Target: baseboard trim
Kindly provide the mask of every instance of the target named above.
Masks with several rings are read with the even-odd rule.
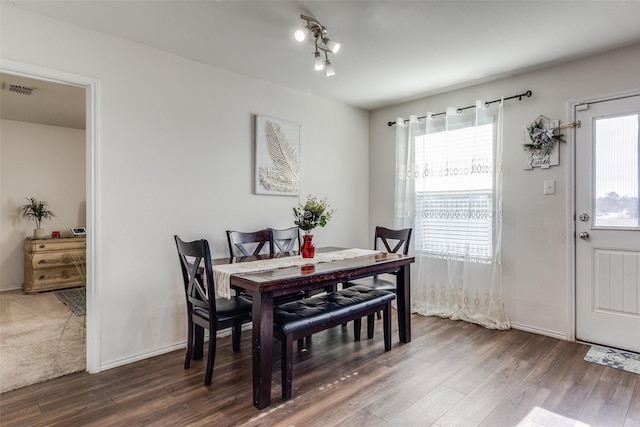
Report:
[[[546,336],[566,341],[570,341],[567,335],[554,331],[533,327],[527,325],[519,324],[511,321],[511,327],[514,329],[520,330]]]
[[[112,362],[106,363],[100,366],[100,371],[108,370],[114,368],[137,362],[146,359],[168,353],[173,351],[185,349],[186,347],[186,340],[175,344],[152,351],[121,359]],[[223,337],[231,335],[231,328],[219,330],[217,336],[219,337]],[[242,331],[251,330],[253,324],[247,323],[242,326]],[[207,342],[209,336],[208,331],[205,331],[205,342]]]
[[[14,286],[17,286],[15,287],[7,287],[0,289],[0,292],[11,291],[17,290],[21,290],[22,288],[23,287],[19,284]],[[11,286],[13,285],[8,285]]]
[[[168,353],[177,350],[186,348],[186,341],[184,341],[179,343],[152,351],[117,360],[107,363],[100,365],[100,371],[108,370],[114,368],[137,362],[146,359]]]

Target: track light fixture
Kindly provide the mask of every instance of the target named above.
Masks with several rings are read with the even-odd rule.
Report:
[[[294,35],[295,39],[299,42],[304,42],[310,34],[312,35],[315,47],[314,55],[315,63],[315,69],[320,70],[325,69],[326,76],[333,76],[335,71],[331,62],[328,57],[328,53],[337,53],[340,48],[340,44],[326,37],[327,31],[326,27],[322,26],[316,19],[304,15],[300,15],[302,20],[306,21],[306,25],[302,28],[297,30]],[[325,58],[323,62],[320,52],[321,50],[324,54]]]

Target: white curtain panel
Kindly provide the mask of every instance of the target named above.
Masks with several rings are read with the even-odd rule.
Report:
[[[413,228],[412,252],[416,259],[411,276],[411,308],[413,312],[471,322],[493,329],[509,329],[510,321],[503,305],[500,255],[502,226],[502,102],[495,108],[486,108],[484,102],[477,100],[474,112],[464,113],[450,107],[445,114],[434,117],[429,112],[424,120],[412,115],[407,123],[400,117],[396,122],[396,171],[395,226],[399,228]]]

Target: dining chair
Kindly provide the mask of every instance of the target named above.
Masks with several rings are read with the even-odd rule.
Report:
[[[298,226],[282,230],[276,229],[271,229],[271,253],[275,254],[283,252],[290,252],[300,250],[300,230]]]
[[[400,229],[391,229],[376,225],[374,241],[374,250],[381,249],[380,245],[382,244],[388,253],[396,253],[400,252],[404,255],[408,254],[412,232],[412,228]],[[347,288],[355,285],[364,286],[396,293],[396,282],[395,278],[390,279],[379,276],[372,276],[343,283],[343,288]],[[373,316],[369,316],[367,320],[368,330],[368,337],[370,340],[373,336],[374,321]],[[379,311],[376,317],[381,318]],[[388,273],[392,275],[396,275],[396,273]]]
[[[233,296],[229,299],[223,298],[215,298],[215,294],[210,250],[208,240],[198,240],[190,242],[184,242],[175,234],[175,238],[183,279],[186,299],[188,320],[188,333],[186,354],[184,368],[189,369],[191,359],[197,360],[203,358],[204,342],[204,329],[210,330],[207,359],[207,365],[204,384],[208,387],[211,383],[216,350],[217,330],[232,327],[232,345],[233,351],[239,351],[240,347],[241,331],[242,324],[251,321],[252,302],[240,296]]]
[[[252,232],[230,231],[226,231],[229,249],[229,253],[231,257],[253,256],[262,254],[265,255],[265,248],[268,249],[268,255],[280,252],[274,248],[284,247],[285,248],[295,248],[295,231],[297,227],[285,230],[274,230],[278,233],[279,243],[274,242],[273,237],[273,229],[268,228]],[[276,297],[273,303],[280,304],[296,300],[306,297],[305,291],[300,291],[295,293]],[[246,299],[251,300],[251,297],[242,291],[241,293]],[[299,231],[297,239],[299,245]]]
[[[265,248],[271,253],[271,231],[269,228],[251,232],[232,231],[228,230],[226,231],[230,255],[231,257],[254,256],[261,254]]]
[[[374,250],[381,249],[379,244],[382,244],[388,253],[396,253],[400,252],[407,256],[410,245],[410,241],[412,232],[412,228],[400,229],[396,230],[387,228],[378,225],[375,230]],[[396,292],[396,285],[395,280],[390,280],[377,276],[373,276],[347,282],[344,287],[356,285],[362,285],[378,289]]]

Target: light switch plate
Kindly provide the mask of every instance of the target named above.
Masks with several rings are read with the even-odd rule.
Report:
[[[545,180],[544,183],[544,194],[547,195],[551,195],[555,194],[555,189],[556,185],[555,180]]]

